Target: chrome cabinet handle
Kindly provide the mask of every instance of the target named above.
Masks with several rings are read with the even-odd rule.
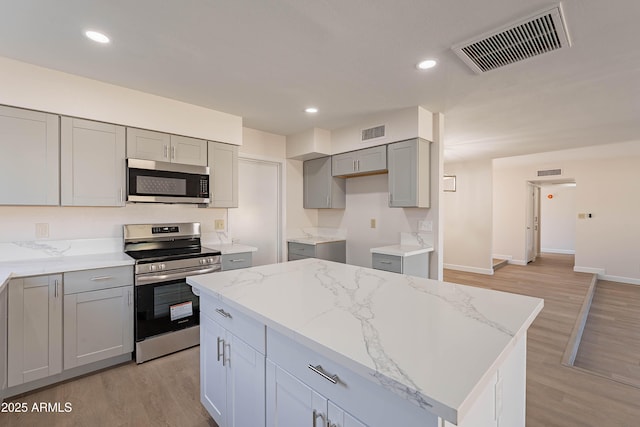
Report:
[[[123,197],[123,189],[124,188],[120,187],[120,201],[121,203],[124,202]]]
[[[330,375],[324,371],[324,369],[319,365],[314,366],[310,364],[307,367],[324,378],[334,384],[338,383],[339,379],[338,375],[334,374],[335,375]]]
[[[56,278],[54,281],[54,297],[57,298],[58,296],[58,288],[59,282]]]
[[[113,276],[99,276],[97,277],[93,277],[89,280],[94,281],[99,281],[113,279]]]
[[[229,262],[243,262],[246,260],[244,259],[233,259],[229,260]]]
[[[389,261],[379,261],[380,264],[385,264],[389,265],[393,263]]]
[[[232,315],[224,310],[220,308],[219,308],[215,310],[216,312],[224,317],[228,318],[232,318]]]
[[[317,427],[316,420],[317,418],[321,418],[324,425],[324,414],[317,412],[318,411],[314,409],[312,413],[313,418],[312,425],[313,427]]]
[[[128,306],[131,306],[132,304],[132,291],[128,291]]]
[[[356,160],[357,169],[359,172],[360,168],[360,161],[358,160]]]
[[[217,361],[220,361],[221,356],[220,349],[220,345],[222,342],[223,346],[223,353],[224,351],[224,340],[219,337],[217,337]],[[223,354],[222,355],[223,357]]]

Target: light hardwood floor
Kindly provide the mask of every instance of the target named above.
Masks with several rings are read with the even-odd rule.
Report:
[[[593,300],[580,345],[574,365],[600,374],[617,381],[640,387],[640,286],[603,281],[599,281],[596,286]]]
[[[444,276],[446,281],[466,284],[543,298],[546,305],[529,330],[527,361],[527,427],[583,427],[598,426],[615,427],[619,426],[630,427],[640,426],[640,389],[623,384],[570,367],[561,365],[561,359],[591,278],[589,274],[572,272],[573,256],[544,254],[533,263],[526,266],[507,265],[490,276],[446,270]]]
[[[561,365],[561,358],[591,278],[588,274],[572,272],[573,257],[565,255],[543,255],[535,263],[525,266],[506,265],[491,276],[445,270],[445,280],[449,281],[545,298],[545,307],[530,329],[528,336],[527,387],[527,427],[618,427],[640,427],[640,389]],[[199,349],[197,347],[140,365],[128,364],[16,398],[11,402],[71,402],[74,410],[68,414],[0,414],[0,426],[198,426],[216,426],[199,403]]]

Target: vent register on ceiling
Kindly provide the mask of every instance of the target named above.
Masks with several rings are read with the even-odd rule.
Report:
[[[463,43],[453,46],[452,50],[475,72],[479,74],[552,51],[570,46],[570,41],[563,15],[561,6],[559,5],[520,20],[514,24],[490,32]]]

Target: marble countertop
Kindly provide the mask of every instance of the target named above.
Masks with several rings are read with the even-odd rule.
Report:
[[[212,243],[210,244],[203,244],[204,247],[212,249],[221,251],[222,254],[232,254],[250,252],[256,252],[257,248],[255,247],[241,244],[231,243]]]
[[[188,283],[238,309],[328,358],[400,395],[404,398],[448,420],[461,420],[509,352],[516,340],[523,336],[543,306],[543,300],[535,298],[414,277],[316,259],[306,259],[290,262],[190,277]]]
[[[435,248],[416,245],[408,245],[399,244],[393,245],[373,248],[369,249],[371,253],[375,253],[389,255],[404,257],[424,253],[433,252]]]
[[[306,236],[302,237],[291,238],[287,239],[288,242],[297,243],[303,244],[314,245],[325,243],[335,242],[346,241],[346,238],[342,237],[334,236]]]

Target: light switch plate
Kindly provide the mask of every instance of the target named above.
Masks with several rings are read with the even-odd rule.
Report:
[[[41,239],[48,238],[49,236],[49,224],[47,223],[36,223],[35,226],[35,235],[37,239]]]
[[[376,220],[377,219],[374,218],[370,219],[370,228],[376,228]]]
[[[222,219],[216,219],[214,223],[214,226],[216,231],[220,231],[224,230],[225,227],[224,222],[226,222]]]
[[[418,223],[418,231],[425,232],[432,232],[433,230],[433,222],[429,220],[419,220]]]

